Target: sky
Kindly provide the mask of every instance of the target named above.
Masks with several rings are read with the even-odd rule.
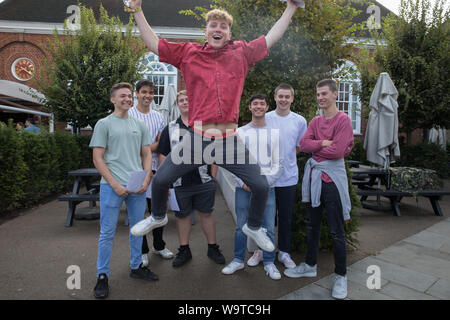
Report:
[[[387,8],[395,13],[398,13],[398,10],[401,0],[376,0],[380,3]],[[432,5],[437,1],[435,0],[430,0]]]

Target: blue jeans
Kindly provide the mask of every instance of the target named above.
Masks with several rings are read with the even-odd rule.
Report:
[[[146,197],[145,193],[141,194],[132,193],[125,197],[119,197],[114,191],[112,187],[108,184],[101,184],[100,189],[100,235],[98,243],[97,275],[104,273],[110,277],[110,269],[109,265],[118,218],[123,201],[126,203],[130,229],[138,222],[144,218],[146,207]],[[141,255],[142,243],[142,237],[133,236],[130,232],[129,236],[130,252],[130,265],[131,269],[137,269],[142,261]]]
[[[247,222],[251,198],[251,194],[240,187],[236,187],[235,196],[236,226],[234,237],[234,257],[233,261],[240,262],[240,263],[244,262],[245,255],[247,244],[247,236],[242,231],[243,225]],[[276,208],[275,197],[275,193],[273,188],[270,188],[264,213],[262,227],[267,229],[267,234],[273,243],[274,241],[274,228]],[[263,251],[263,260],[264,264],[273,263],[275,259],[275,251],[271,252],[267,252]]]

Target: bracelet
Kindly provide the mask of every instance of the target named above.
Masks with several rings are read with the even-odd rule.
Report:
[[[142,8],[140,7],[138,7],[134,9],[129,8],[129,7],[124,6],[124,11],[128,13],[134,13],[142,11]]]

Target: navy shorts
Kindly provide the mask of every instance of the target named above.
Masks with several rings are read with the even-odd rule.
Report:
[[[214,180],[201,184],[185,187],[178,187],[174,188],[176,197],[180,211],[175,211],[175,216],[178,218],[184,218],[188,216],[195,210],[196,210],[202,213],[210,213],[214,210],[214,206],[216,189],[216,184]]]

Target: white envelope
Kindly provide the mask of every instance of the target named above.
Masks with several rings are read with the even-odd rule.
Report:
[[[131,173],[126,189],[133,193],[140,189],[147,175],[148,171],[149,170],[145,170],[143,171],[136,171]]]

